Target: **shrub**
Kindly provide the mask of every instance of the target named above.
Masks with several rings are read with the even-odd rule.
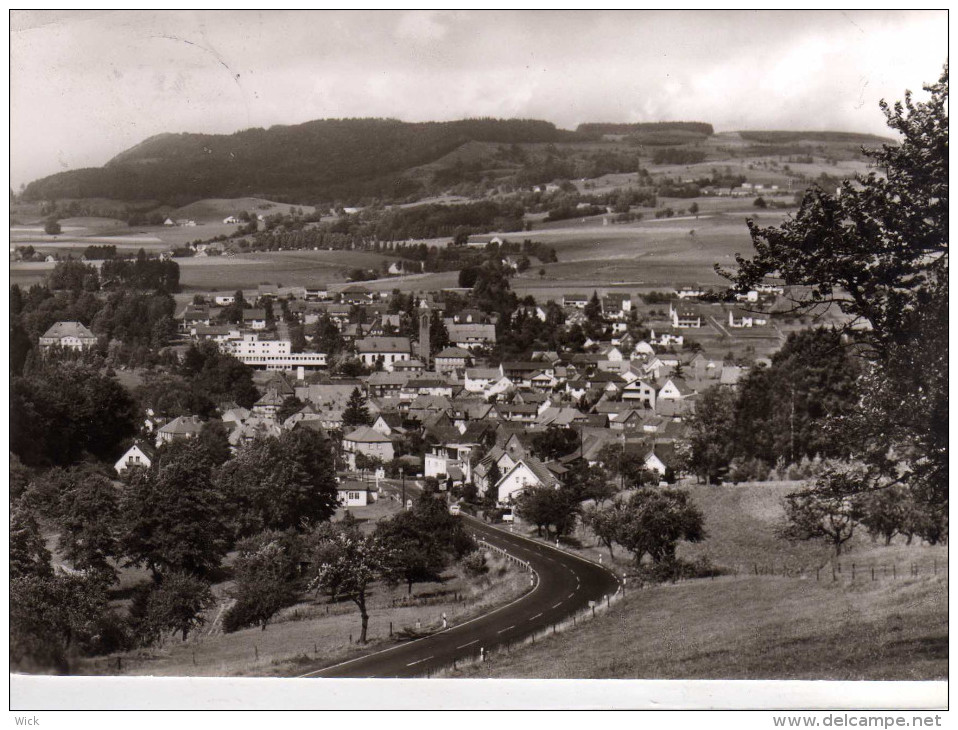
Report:
[[[708,558],[704,556],[693,561],[688,561],[677,558],[671,560],[640,566],[638,570],[634,575],[640,585],[651,584],[657,584],[669,582],[675,583],[679,580],[686,580],[706,578],[722,575],[721,569],[713,565]]]
[[[461,562],[463,568],[467,574],[473,577],[478,577],[487,573],[489,570],[485,554],[478,550],[465,556]]]

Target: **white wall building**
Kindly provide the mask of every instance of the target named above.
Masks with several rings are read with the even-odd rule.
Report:
[[[290,370],[301,367],[306,368],[327,367],[327,357],[326,353],[292,353],[290,340],[261,340],[257,334],[246,334],[240,339],[231,339],[221,345],[222,349],[247,365],[268,370]]]

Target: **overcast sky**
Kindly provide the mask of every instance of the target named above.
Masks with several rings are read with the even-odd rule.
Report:
[[[718,131],[744,129],[802,129],[886,132],[877,101],[899,99],[906,87],[920,93],[921,83],[936,81],[948,53],[946,11],[722,12],[502,12],[276,12],[14,11],[11,20],[11,180],[13,186],[62,170],[102,165],[112,156],[154,134],[165,132],[223,133],[322,118],[386,116],[408,121],[447,120],[476,116],[541,118],[568,129],[587,121],[622,122],[684,120],[711,122]]]

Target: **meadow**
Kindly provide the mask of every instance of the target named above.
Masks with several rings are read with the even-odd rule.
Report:
[[[583,678],[920,680],[948,678],[947,546],[906,545],[900,537],[887,547],[861,533],[854,537],[839,560],[827,546],[811,542],[789,543],[775,534],[782,517],[781,498],[799,484],[791,481],[720,486],[683,485],[704,514],[708,539],[696,545],[680,545],[679,556],[691,560],[705,557],[724,573],[718,577],[640,588],[630,581],[624,598],[599,619],[520,651],[493,657],[484,664],[447,672],[447,676],[514,678]],[[628,556],[617,548],[614,561],[581,527],[575,537],[583,546],[577,551],[627,574],[633,569]]]

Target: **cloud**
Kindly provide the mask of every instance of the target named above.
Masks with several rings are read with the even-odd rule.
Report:
[[[396,28],[395,35],[399,40],[409,40],[421,43],[441,40],[447,33],[447,28],[440,20],[439,13],[435,11],[410,11],[403,14]]]

